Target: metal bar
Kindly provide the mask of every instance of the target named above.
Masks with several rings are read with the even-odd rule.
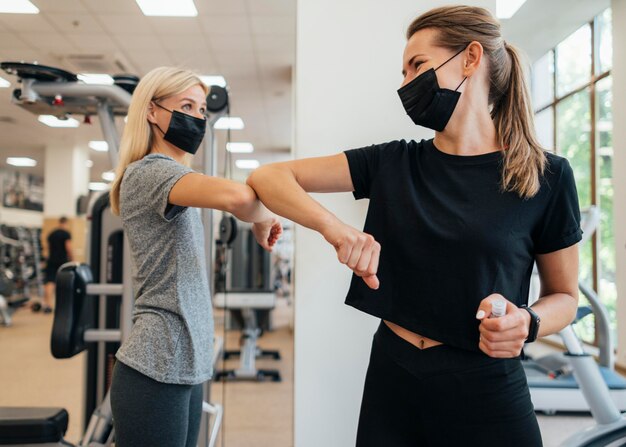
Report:
[[[84,340],[88,342],[119,342],[121,339],[121,330],[110,330],[106,329],[102,330],[96,329],[85,330],[84,336]]]
[[[91,295],[119,296],[123,294],[123,284],[88,284],[87,289],[87,294]]]
[[[124,234],[123,259],[123,282],[126,286],[123,288],[122,297],[122,304],[120,320],[120,327],[122,335],[122,341],[125,341],[129,337],[133,322],[132,316],[134,305],[134,295],[132,287],[132,262],[128,237]]]
[[[98,103],[98,115],[101,125],[104,137],[108,144],[108,152],[110,161],[113,168],[117,167],[119,158],[119,138],[115,124],[114,116],[111,107],[107,101],[102,101]]]
[[[97,85],[72,82],[65,83],[61,82],[33,82],[30,86],[34,92],[40,95],[47,96],[64,95],[78,97],[95,97],[110,100],[114,105],[129,108],[131,100],[131,95],[119,86],[113,85]]]

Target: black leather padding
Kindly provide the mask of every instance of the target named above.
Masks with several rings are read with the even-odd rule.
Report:
[[[62,265],[57,273],[56,282],[56,301],[51,340],[51,350],[54,358],[69,358],[83,351],[86,347],[84,336],[85,331],[91,328],[90,318],[92,305],[94,306],[93,299],[87,296],[87,285],[93,281],[92,271],[87,264],[69,263]]]
[[[69,417],[67,411],[61,408],[40,408],[18,407],[0,407],[0,445],[55,443],[61,441],[67,429]]]

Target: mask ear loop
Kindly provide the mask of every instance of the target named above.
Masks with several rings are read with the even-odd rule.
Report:
[[[461,50],[447,60],[438,66],[435,70],[436,71],[441,67],[457,56],[464,51],[468,47],[466,46]]]

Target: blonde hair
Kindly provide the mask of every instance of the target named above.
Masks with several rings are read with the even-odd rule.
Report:
[[[499,143],[504,148],[504,161],[501,184],[503,191],[513,191],[525,199],[533,197],[540,190],[540,177],[544,172],[547,160],[544,150],[538,141],[535,133],[533,112],[524,73],[520,54],[516,48],[505,42],[501,35],[500,24],[489,11],[483,8],[458,5],[435,8],[423,14],[414,20],[407,29],[407,39],[411,38],[417,31],[428,28],[436,29],[438,33],[435,45],[455,52],[463,50],[470,42],[477,41],[482,45],[488,62],[489,96],[490,114],[495,126]]]
[[[129,164],[141,159],[151,151],[154,140],[153,129],[147,118],[150,102],[164,99],[179,94],[196,85],[200,85],[208,95],[208,88],[195,73],[184,69],[173,67],[159,67],[150,71],[139,83],[134,91],[128,113],[127,122],[120,142],[119,161],[115,171],[115,179],[112,184],[110,195],[111,208],[114,215],[119,215],[120,209],[120,187],[126,169]],[[185,155],[184,164],[190,167],[192,155]]]

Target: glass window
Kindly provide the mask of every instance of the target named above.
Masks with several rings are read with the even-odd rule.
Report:
[[[596,145],[598,169],[598,192],[601,217],[599,232],[599,276],[598,292],[601,299],[607,307],[613,331],[613,336],[616,340],[616,309],[617,293],[615,281],[615,243],[613,221],[613,201],[614,193],[612,173],[613,152],[612,131],[612,79],[610,76],[596,82]]]
[[[591,73],[591,27],[587,24],[577,30],[556,47],[556,55],[557,96],[561,97],[584,84],[589,82]]]
[[[596,40],[595,38],[596,47],[595,51],[596,59],[595,64],[596,74],[600,74],[605,72],[612,68],[612,28],[611,26],[612,20],[610,7],[597,17],[595,22],[596,30]]]
[[[544,149],[554,152],[554,111],[553,107],[549,107],[535,115],[535,126],[537,138]]]
[[[554,100],[554,52],[551,51],[535,62],[532,67],[532,79],[531,81],[533,106],[535,110],[539,109],[548,104],[552,103]]]
[[[569,160],[574,173],[581,208],[587,207],[592,204],[591,189],[591,177],[590,110],[590,89],[585,89],[557,103],[556,131],[557,137],[557,152]],[[591,242],[581,248],[580,271],[580,279],[588,284],[592,284],[593,260]]]

